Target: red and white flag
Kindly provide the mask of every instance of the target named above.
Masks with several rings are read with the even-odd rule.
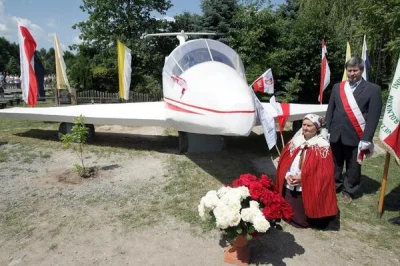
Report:
[[[272,71],[273,70],[269,69],[267,71],[256,80],[254,82],[251,86],[252,87],[254,91],[259,92],[271,94],[275,93],[274,92],[274,81]]]
[[[38,93],[38,88],[35,74],[34,69],[34,53],[36,49],[36,43],[34,39],[29,31],[26,27],[20,23],[18,23],[18,34],[19,38],[20,58],[21,80],[21,87],[24,101],[31,106],[35,106],[37,101]]]
[[[318,101],[321,103],[322,103],[323,97],[323,93],[326,88],[330,82],[330,74],[331,74],[327,59],[326,54],[327,54],[327,50],[326,45],[324,40],[322,40],[322,49],[321,68],[320,88],[320,89]]]
[[[400,57],[399,59],[395,73],[386,105],[385,111],[381,127],[380,128],[379,137],[387,149],[392,152],[396,160],[400,164],[400,104]]]
[[[283,134],[284,128],[288,119],[290,115],[290,105],[287,103],[280,103],[276,102],[275,96],[272,96],[270,99],[270,103],[274,108],[277,112],[278,115],[277,118],[279,126],[280,133]]]

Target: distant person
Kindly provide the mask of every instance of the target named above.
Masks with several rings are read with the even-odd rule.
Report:
[[[0,83],[0,98],[4,98],[4,84],[1,80]]]
[[[0,72],[0,83],[3,83],[5,80],[5,78],[2,72]]]
[[[276,183],[278,188],[286,200],[293,207],[294,215],[290,222],[293,226],[301,228],[313,227],[324,228],[328,226],[331,220],[337,215],[338,211],[335,189],[334,164],[331,150],[328,142],[321,133],[322,118],[314,114],[308,114],[303,119],[302,127],[285,146],[280,157],[277,170]]]
[[[362,74],[364,70],[364,61],[358,57],[352,57],[345,65],[347,73],[347,80],[334,85],[331,94],[326,115],[326,126],[329,132],[330,137],[330,141],[335,163],[335,175],[337,192],[342,191],[342,198],[345,203],[350,203],[354,197],[360,186],[361,166],[361,162],[365,154],[373,152],[373,145],[372,140],[381,114],[382,104],[381,88],[377,85],[369,82],[362,78]],[[342,174],[345,163],[346,165],[346,173]]]

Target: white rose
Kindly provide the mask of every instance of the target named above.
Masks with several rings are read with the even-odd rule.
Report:
[[[241,210],[241,216],[242,220],[246,222],[251,222],[252,224],[253,220],[253,214],[250,208],[246,208]]]
[[[230,222],[229,216],[229,212],[230,212],[226,205],[220,202],[217,206],[213,211],[214,215],[216,219],[216,225],[218,228],[225,229],[229,227],[229,220]]]
[[[234,227],[232,226],[236,226],[240,223],[241,219],[241,216],[239,212],[237,211],[231,211],[230,213],[230,217],[229,226]]]
[[[260,205],[259,206],[259,202],[255,201],[250,201],[250,208],[255,208],[259,209]]]
[[[212,209],[214,209],[217,205],[219,201],[219,199],[215,190],[212,190],[208,192],[202,199],[204,199],[204,203],[205,207]]]
[[[261,215],[262,216],[256,216],[254,219],[253,225],[256,231],[259,232],[264,233],[268,230],[270,226],[269,222],[265,219],[265,217]]]
[[[230,187],[224,187],[220,188],[217,192],[217,195],[221,198],[233,188]]]
[[[240,192],[241,198],[241,200],[245,199],[250,196],[250,193],[248,188],[244,186],[242,186],[238,188]]]

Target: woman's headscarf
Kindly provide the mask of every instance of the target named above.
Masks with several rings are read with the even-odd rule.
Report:
[[[319,116],[315,114],[307,114],[303,119],[303,120],[306,119],[310,120],[315,126],[318,129],[316,130],[320,129],[323,123],[323,121],[322,117]]]

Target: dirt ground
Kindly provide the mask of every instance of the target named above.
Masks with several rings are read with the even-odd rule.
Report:
[[[223,261],[223,252],[224,248],[217,231],[203,233],[198,229],[164,213],[158,206],[163,202],[162,187],[169,178],[165,163],[171,155],[167,152],[119,153],[92,153],[87,159],[89,165],[99,166],[98,177],[84,180],[73,178],[74,172],[70,170],[76,159],[69,151],[60,150],[54,151],[50,149],[40,149],[41,158],[35,158],[28,164],[16,159],[0,163],[0,265],[14,266],[19,265],[226,265]],[[251,241],[252,264],[257,265],[400,265],[399,254],[359,239],[356,235],[362,230],[377,230],[366,224],[357,224],[341,221],[341,230],[327,232],[308,229],[302,230],[283,224],[283,230],[271,230],[264,236]],[[104,126],[96,128],[97,132],[119,132],[135,134],[162,135],[165,129],[157,128],[133,128]],[[253,161],[254,165],[271,174],[275,171],[269,157],[263,157]],[[18,148],[18,144],[4,144],[1,149],[12,151]],[[154,210],[152,216],[147,210]],[[398,232],[393,238],[400,238]],[[174,155],[180,158],[185,155]]]

